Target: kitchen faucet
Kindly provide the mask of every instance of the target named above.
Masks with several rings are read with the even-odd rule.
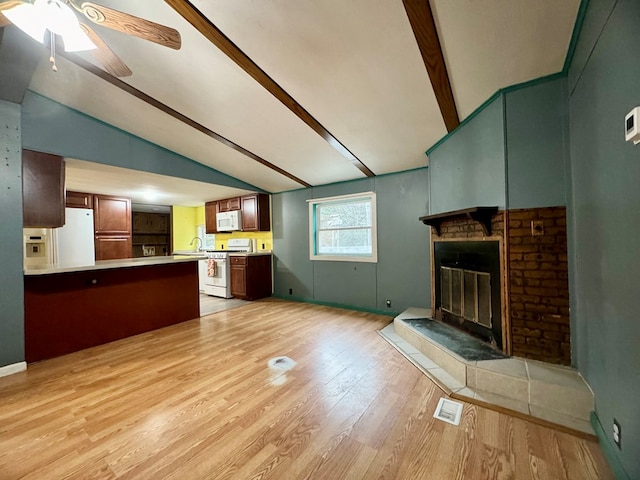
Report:
[[[197,237],[193,237],[189,245],[192,246],[194,242],[195,240],[196,242],[196,248],[193,250],[199,251],[201,250],[202,244],[202,240],[200,237],[196,236]],[[198,247],[198,242],[196,241],[200,241],[200,247]]]

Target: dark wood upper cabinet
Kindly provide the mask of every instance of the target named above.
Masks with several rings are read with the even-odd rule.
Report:
[[[241,209],[240,197],[232,197],[234,198],[225,199],[217,201],[218,207],[218,212],[223,212],[239,210]]]
[[[66,191],[66,207],[71,208],[78,208],[93,209],[93,195],[88,193],[77,192],[71,191]]]
[[[242,197],[241,198],[242,222],[242,231],[270,231],[269,194],[255,194]]]
[[[217,225],[216,221],[217,209],[217,202],[206,202],[205,205],[205,230],[207,234],[217,233]]]
[[[65,222],[65,194],[64,190],[65,178],[65,170],[64,161],[61,156],[24,149],[22,157],[23,195],[23,226],[40,228],[49,227],[55,228],[63,226]]]
[[[131,202],[129,198],[101,195],[94,195],[93,201],[94,203],[94,222],[96,235],[110,235],[131,236],[132,230]]]

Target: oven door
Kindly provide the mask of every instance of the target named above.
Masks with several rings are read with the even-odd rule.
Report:
[[[226,272],[227,259],[212,258],[208,260],[216,265],[213,269],[208,268],[207,275],[205,279],[205,285],[222,287],[226,287],[227,283]]]

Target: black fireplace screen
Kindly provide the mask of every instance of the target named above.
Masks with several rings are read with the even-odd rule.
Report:
[[[440,270],[441,274],[441,306],[443,310],[465,319],[492,329],[491,294],[491,277],[489,273],[442,266]]]
[[[500,249],[498,241],[447,241],[443,242],[434,242],[435,300],[435,317],[459,327],[499,348],[502,346]]]

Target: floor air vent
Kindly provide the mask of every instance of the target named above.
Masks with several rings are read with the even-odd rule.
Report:
[[[443,421],[454,425],[458,425],[460,421],[461,416],[463,407],[463,403],[456,402],[445,398],[441,398],[435,410],[434,417]]]

